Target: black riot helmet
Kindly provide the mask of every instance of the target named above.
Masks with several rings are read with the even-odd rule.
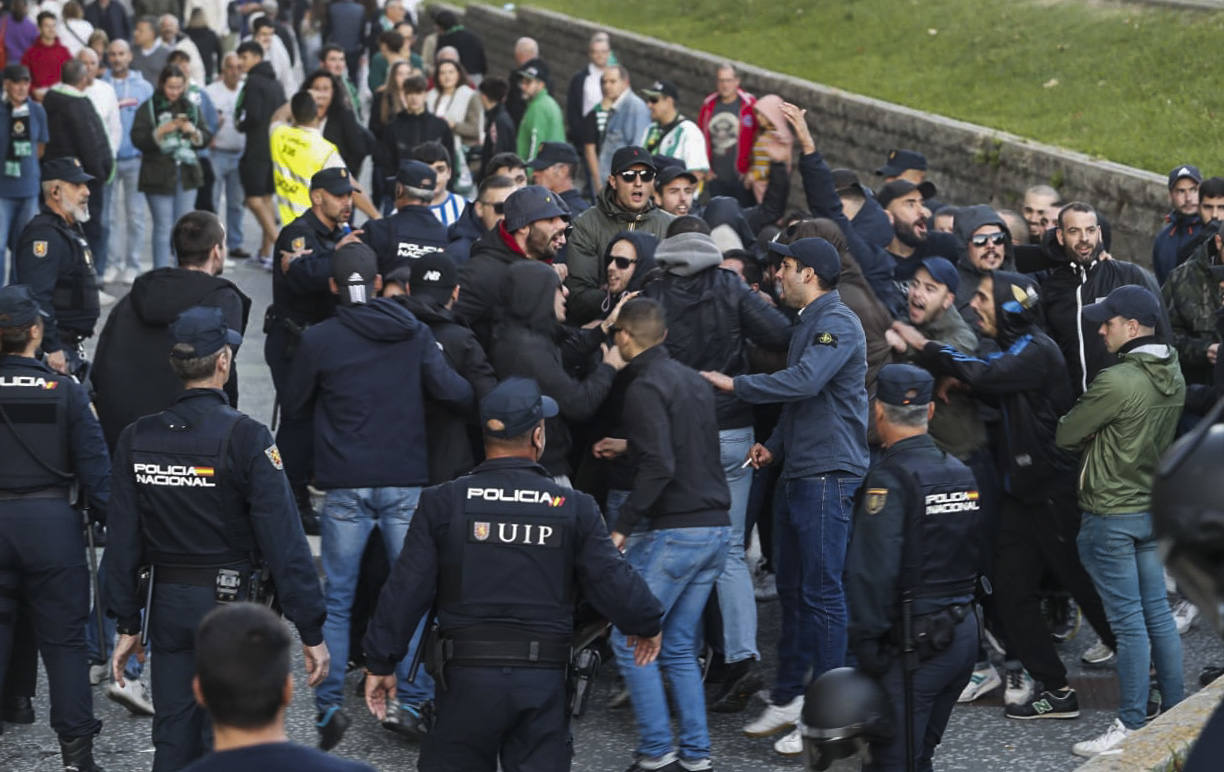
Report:
[[[1224,466],[1224,423],[1219,423],[1224,411],[1224,399],[1221,399],[1204,419],[1190,432],[1178,440],[1162,458],[1152,489],[1152,510],[1155,530],[1166,566],[1177,582],[1179,588],[1198,608],[1217,634],[1224,635],[1224,499],[1220,484],[1220,474]]]
[[[806,763],[811,770],[826,770],[834,761],[852,756],[870,742],[885,742],[891,739],[894,731],[890,701],[882,686],[874,679],[854,668],[844,667],[827,671],[810,683],[806,691],[800,725],[803,737]]]

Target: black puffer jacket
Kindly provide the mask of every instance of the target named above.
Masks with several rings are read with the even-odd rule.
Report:
[[[460,265],[458,275],[460,294],[454,308],[456,318],[472,329],[483,347],[488,351],[496,310],[500,304],[507,271],[511,265],[530,260],[523,253],[510,246],[511,238],[504,230],[504,221],[499,221],[497,225],[484,233],[472,247],[469,260]],[[547,307],[552,307],[551,295]]]

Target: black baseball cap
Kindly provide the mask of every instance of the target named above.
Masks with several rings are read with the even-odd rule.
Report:
[[[41,179],[44,181],[61,180],[66,182],[79,184],[90,182],[96,178],[85,172],[79,160],[75,157],[60,157],[43,162],[41,168]]]
[[[897,176],[907,170],[912,169],[925,171],[928,167],[926,156],[917,151],[905,149],[894,149],[889,152],[885,165],[876,170],[876,175],[887,176]]]
[[[506,230],[512,232],[537,221],[550,219],[559,216],[569,219],[570,211],[558,195],[539,185],[529,185],[517,190],[508,197],[503,204],[504,220]]]
[[[227,345],[236,347],[242,343],[242,337],[240,333],[227,327],[222,310],[216,307],[195,306],[180,313],[170,327],[171,338],[174,346],[184,344],[191,349],[172,349],[171,356],[181,359],[193,359],[206,357],[211,355]]]
[[[546,142],[541,145],[538,154],[526,165],[534,171],[543,169],[559,163],[578,165],[579,161],[577,153],[569,143],[563,142]]]
[[[31,80],[31,75],[29,70],[26,66],[19,64],[10,64],[4,67],[2,77],[3,81],[27,81]]]
[[[784,256],[793,257],[802,265],[812,268],[818,276],[827,281],[833,280],[839,276],[841,269],[840,255],[835,247],[827,241],[818,237],[811,237],[797,240],[788,245],[777,242],[769,242],[770,250]]]
[[[921,267],[925,268],[936,282],[946,285],[951,293],[955,295],[959,285],[959,274],[952,262],[945,258],[937,256],[933,256],[921,260]]]
[[[1133,319],[1148,327],[1157,327],[1161,314],[1160,302],[1151,291],[1138,285],[1130,284],[1115,288],[1102,300],[1084,307],[1082,312],[1085,319],[1096,324],[1101,324],[1116,316],[1126,319]]]
[[[631,146],[619,148],[613,155],[611,165],[611,174],[617,174],[639,164],[644,165],[653,171],[659,171],[650,153],[640,146]]]
[[[668,80],[659,79],[655,81],[651,86],[640,89],[639,92],[644,98],[650,99],[662,96],[670,97],[674,100],[679,98],[678,89],[674,83]]]
[[[886,184],[878,191],[876,196],[878,202],[882,208],[886,208],[894,200],[919,189],[917,185],[905,179],[897,179]]]
[[[911,364],[887,364],[881,368],[877,375],[876,388],[876,396],[881,402],[896,406],[924,405],[931,402],[934,383],[933,376],[927,371]]]
[[[1190,178],[1197,184],[1201,184],[1203,180],[1202,174],[1196,165],[1183,164],[1170,171],[1168,177],[1168,187],[1170,191],[1181,178]],[[6,80],[7,78],[7,68],[6,70]]]
[[[842,168],[832,170],[832,177],[835,190],[838,194],[853,190],[866,197],[866,192],[864,188],[861,184],[857,174],[851,170]]]
[[[409,285],[412,295],[425,295],[444,302],[450,298],[457,281],[457,271],[454,261],[443,252],[429,252],[412,261]]]
[[[482,431],[488,436],[500,438],[512,438],[522,435],[537,424],[540,420],[557,416],[559,411],[556,401],[541,394],[537,382],[529,378],[511,377],[502,382],[488,393],[480,402],[480,415]]]
[[[687,177],[696,185],[698,180],[695,174],[687,169],[685,162],[681,159],[655,154],[653,158],[657,172],[656,187],[661,187],[681,176]]]
[[[521,76],[519,77],[536,80],[547,80],[549,73],[548,68],[544,61],[538,58],[533,58],[515,71]]]
[[[39,316],[49,316],[39,306],[28,286],[24,285],[10,285],[0,289],[0,327],[28,327]]]
[[[311,177],[310,191],[321,189],[335,196],[348,194],[354,191],[351,176],[347,168],[339,167],[321,169]]]
[[[395,180],[403,186],[432,191],[436,188],[437,172],[430,166],[421,161],[407,159],[399,162]]]
[[[337,286],[340,305],[352,305],[366,303],[375,296],[374,289],[375,278],[378,273],[378,258],[370,247],[360,242],[350,242],[338,248],[332,255],[332,276]]]

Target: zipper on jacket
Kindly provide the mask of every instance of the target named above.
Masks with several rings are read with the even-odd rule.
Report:
[[[1081,367],[1081,394],[1087,390],[1087,380],[1085,346],[1083,327],[1083,304],[1082,291],[1086,285],[1087,273],[1087,269],[1083,269],[1081,275],[1080,285],[1075,294],[1077,303],[1077,328],[1078,350]]]

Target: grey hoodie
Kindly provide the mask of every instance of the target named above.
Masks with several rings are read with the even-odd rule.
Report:
[[[654,255],[656,263],[669,273],[679,276],[690,276],[706,269],[720,265],[722,261],[722,253],[710,236],[701,233],[691,232],[676,235],[661,241]]]

